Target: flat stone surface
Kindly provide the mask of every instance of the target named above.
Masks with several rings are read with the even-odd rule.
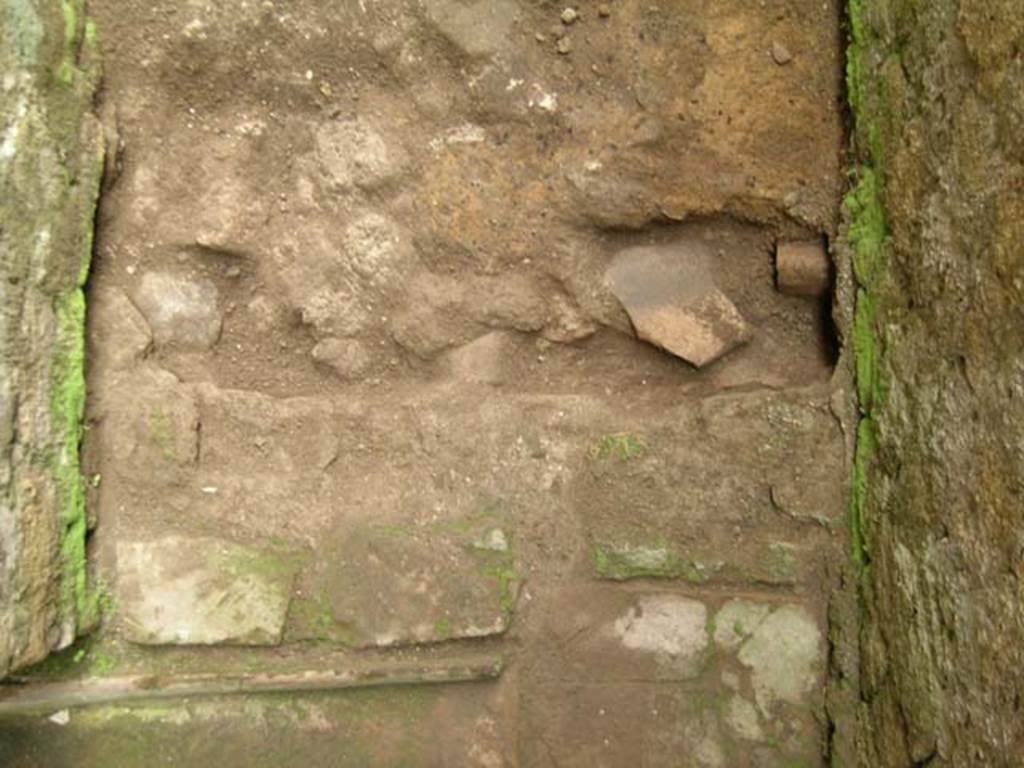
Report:
[[[150,325],[154,341],[159,345],[174,345],[185,348],[200,350],[208,349],[216,343],[221,333],[222,319],[218,304],[218,292],[213,283],[206,279],[193,279],[169,273],[159,272],[149,272],[144,275],[134,297],[135,303]]]
[[[615,633],[627,649],[647,652],[665,656],[684,666],[699,665],[702,653],[708,645],[707,628],[707,610],[705,605],[698,601],[672,595],[653,595],[641,597],[614,624]]]
[[[606,272],[606,282],[627,311],[639,337],[699,367],[708,365],[749,340],[753,332],[732,301],[714,285],[708,264],[710,257],[705,243],[691,242],[664,246],[631,248],[620,253]]]
[[[802,606],[784,605],[771,612],[753,629],[751,637],[741,646],[738,655],[739,662],[751,669],[753,686],[760,709],[768,716],[776,702],[782,702],[795,705],[806,705],[809,694],[815,689],[822,674],[821,666],[824,654],[822,633],[812,616]]]
[[[150,542],[119,542],[117,546],[117,600],[123,635],[132,642],[149,645],[277,645],[281,640],[296,566],[285,556],[255,550],[219,539],[170,536]]]
[[[97,399],[95,411],[101,417],[98,429],[104,450],[113,460],[108,480],[116,477],[132,482],[144,478],[147,485],[159,488],[161,493],[168,487],[178,485],[188,477],[199,456],[199,416],[194,391],[165,370],[145,367],[113,383],[103,391]]]
[[[809,675],[820,689],[826,673],[820,657],[821,633],[812,615],[799,603],[750,598],[725,600],[713,593],[682,594],[644,590],[630,594],[620,587],[579,584],[562,588],[536,606],[540,614],[528,655],[530,666],[519,684],[522,710],[520,753],[527,765],[599,765],[614,768],[625,765],[709,768],[759,768],[767,766],[819,765],[821,699],[803,688]],[[761,643],[783,626],[791,626],[776,637],[775,651],[781,660],[772,669]],[[723,624],[744,621],[751,625],[737,628],[742,644],[725,637]],[[796,682],[785,682],[783,668],[796,677]],[[772,703],[762,707],[767,690]],[[545,705],[554,698],[559,706]]]
[[[320,556],[302,577],[299,590],[304,596],[295,606],[289,637],[330,640],[361,648],[402,646],[502,634],[509,626],[519,586],[508,538],[497,519],[485,517],[419,526],[409,521],[395,520],[347,527],[322,547]]]
[[[571,479],[574,496],[590,500],[581,518],[590,542],[593,571],[598,577],[618,581],[655,577],[692,583],[753,584],[794,587],[816,583],[822,548],[830,545],[829,526],[840,520],[845,510],[842,489],[844,454],[842,435],[825,402],[794,394],[759,393],[710,398],[695,408],[665,409],[660,419],[619,421],[620,430],[595,438],[588,471],[575,473]]]

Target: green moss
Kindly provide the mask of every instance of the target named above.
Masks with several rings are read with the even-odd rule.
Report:
[[[850,222],[848,236],[853,252],[853,264],[856,278],[861,285],[869,285],[876,276],[881,265],[889,232],[882,201],[882,179],[880,174],[870,167],[866,166],[859,169],[856,185],[845,198],[844,203]]]
[[[488,566],[483,569],[483,575],[488,578],[496,580],[499,588],[499,607],[506,621],[510,620],[515,606],[515,600],[519,578],[518,574],[512,565],[506,562],[501,564]]]
[[[871,462],[876,450],[876,441],[874,423],[869,417],[861,418],[858,428],[851,495],[850,516],[851,545],[855,562],[863,568],[869,560],[865,531],[865,511],[868,495],[868,479]]]
[[[81,39],[79,31],[81,0],[61,0],[61,8],[64,20],[64,50],[63,57],[57,69],[56,76],[59,83],[70,87],[73,83],[78,72],[76,64],[79,43]]]
[[[81,289],[76,288],[58,299],[55,306],[58,331],[50,375],[51,397],[50,409],[56,448],[52,451],[51,468],[55,482],[61,530],[60,547],[60,615],[67,617],[75,617],[78,623],[89,625],[95,622],[97,606],[87,593],[85,540],[86,536],[85,483],[81,471],[79,455],[85,402],[84,342],[85,298]]]
[[[298,627],[315,641],[326,643],[335,643],[354,648],[359,644],[357,634],[351,624],[337,618],[332,608],[324,597],[318,595],[310,598],[294,598],[289,605],[289,618],[285,626],[293,628]]]
[[[150,431],[153,438],[159,448],[164,459],[169,462],[173,462],[177,459],[173,444],[171,426],[169,419],[162,409],[157,407],[150,413],[149,420]]]
[[[310,558],[307,553],[254,551],[239,549],[225,556],[223,566],[234,575],[257,575],[265,577],[270,581],[284,581],[292,578]]]
[[[764,564],[771,578],[778,582],[786,581],[793,578],[796,566],[796,554],[794,545],[783,542],[773,542],[764,556]]]
[[[884,339],[880,326],[879,302],[885,270],[889,228],[884,205],[884,153],[882,122],[888,112],[883,78],[875,75],[871,58],[874,52],[883,48],[869,18],[869,4],[862,0],[848,0],[851,39],[847,54],[847,78],[849,98],[854,113],[861,163],[856,173],[856,183],[844,202],[848,222],[847,237],[850,247],[857,288],[851,333],[857,395],[862,418],[857,431],[849,519],[854,560],[862,570],[870,560],[865,533],[865,520],[871,461],[877,450],[877,440],[872,416],[884,402],[887,389],[883,375]]]
[[[612,458],[622,461],[626,461],[644,456],[648,448],[640,437],[626,433],[618,433],[602,437],[591,450],[592,457],[596,459],[607,459]]]
[[[446,616],[439,619],[435,624],[435,631],[438,637],[443,640],[446,640],[450,638],[452,634],[452,625],[449,617]]]
[[[698,563],[680,556],[663,545],[654,546],[606,545],[598,545],[594,547],[592,555],[595,572],[600,578],[618,581],[624,581],[640,578],[676,579],[694,583],[704,583],[708,577]]]

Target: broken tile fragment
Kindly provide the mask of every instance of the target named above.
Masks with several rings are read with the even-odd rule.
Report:
[[[831,283],[831,267],[829,257],[823,241],[790,242],[781,243],[777,246],[776,259],[777,285],[780,293],[796,296],[820,297],[827,294]]]
[[[751,330],[735,305],[714,283],[708,266],[709,255],[704,244],[683,242],[668,246],[629,248],[618,255],[606,273],[606,281],[627,312],[639,337],[699,367],[710,364],[751,339]]]
[[[118,603],[125,637],[132,642],[148,645],[275,645],[281,642],[296,566],[288,556],[259,551],[216,538],[169,536],[149,542],[119,542],[117,549]]]

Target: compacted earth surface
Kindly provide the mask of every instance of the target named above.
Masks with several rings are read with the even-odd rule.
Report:
[[[840,21],[835,0],[616,0],[568,5],[540,0],[236,0],[92,0],[106,67],[101,112],[110,148],[89,291],[89,401],[86,447],[94,581],[104,589],[105,622],[95,635],[0,691],[0,763],[6,766],[621,766],[718,768],[824,766],[827,756],[828,606],[845,556],[845,455],[826,249],[838,223],[842,139]]]

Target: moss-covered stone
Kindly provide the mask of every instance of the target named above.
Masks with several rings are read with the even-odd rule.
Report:
[[[860,568],[862,606],[862,763],[871,766],[1009,764],[1024,743],[1019,703],[1024,696],[1024,609],[1018,584],[1024,572],[1022,497],[1024,418],[1020,362],[1024,348],[1024,229],[1018,223],[1024,210],[1024,74],[1016,56],[1024,42],[1024,16],[1013,0],[976,3],[942,0],[926,3],[850,0],[849,96],[856,116],[857,184],[847,201],[849,246],[857,287],[851,333],[860,409],[851,506],[854,552]]]
[[[0,68],[5,74],[0,100],[0,253],[3,310],[0,320],[0,548],[0,673],[40,660],[52,649],[68,646],[82,629],[96,623],[96,601],[89,597],[86,581],[84,485],[78,461],[85,397],[84,362],[85,283],[92,249],[93,222],[103,162],[102,130],[90,111],[99,75],[94,30],[88,35],[81,1],[10,0],[0,10]]]

